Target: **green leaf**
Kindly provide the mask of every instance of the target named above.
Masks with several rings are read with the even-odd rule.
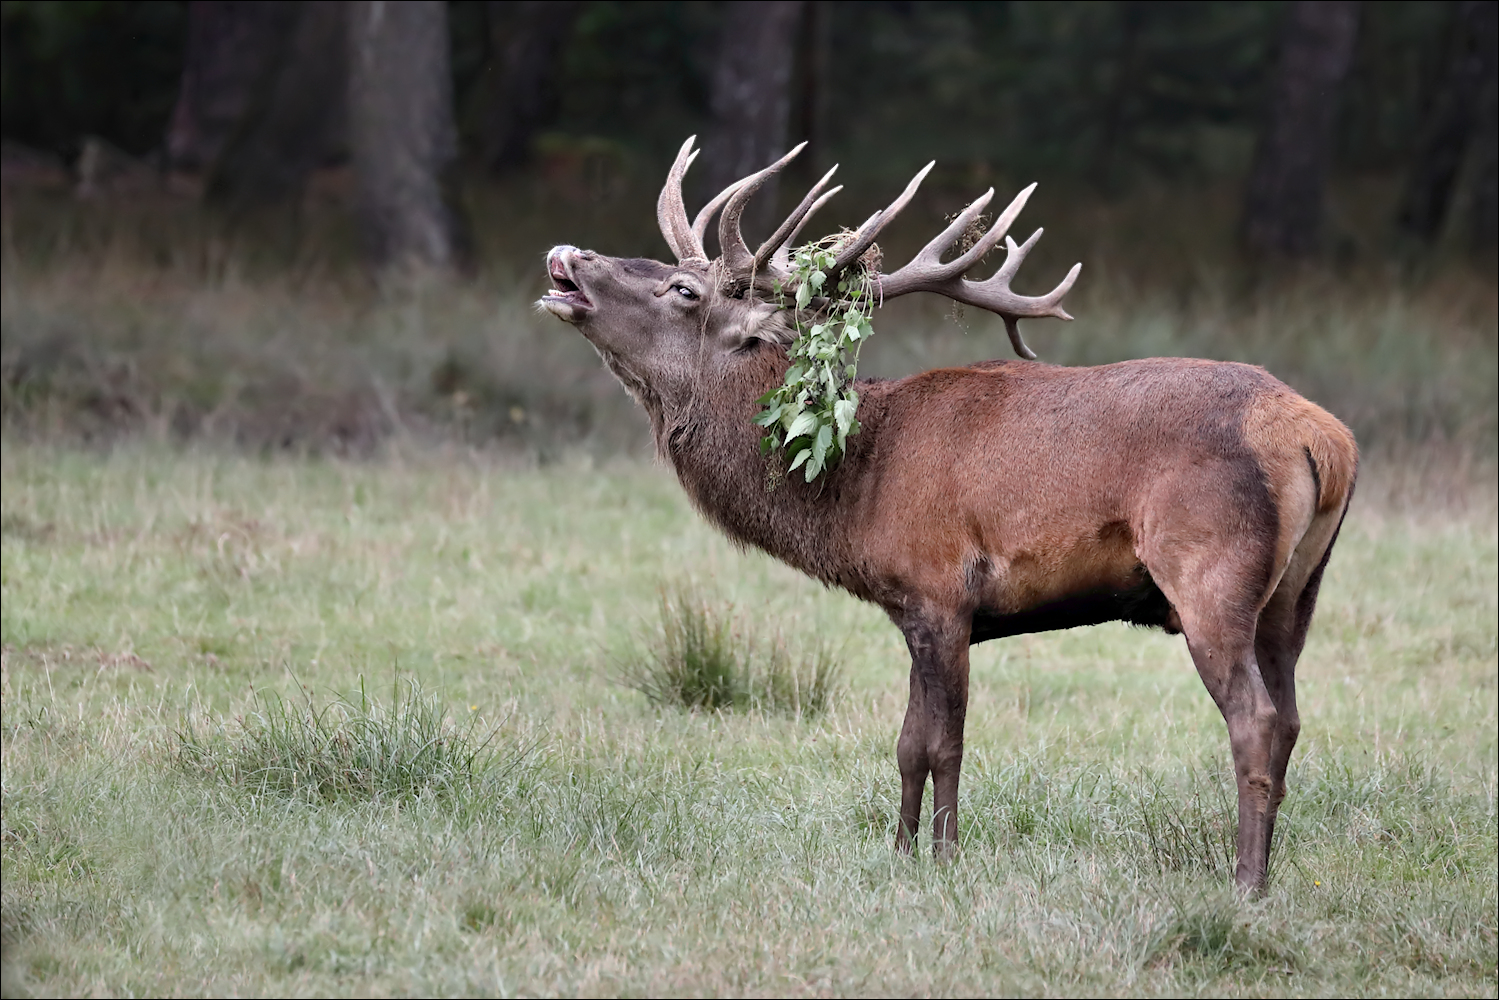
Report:
[[[818,423],[815,412],[810,411],[803,411],[791,422],[786,431],[786,440],[789,441],[813,433]]]
[[[841,273],[830,296],[826,284],[836,259],[834,244],[809,243],[792,250],[792,275],[774,282],[777,292],[795,290],[797,314],[792,317],[796,335],[787,351],[791,361],[781,386],[761,398],[753,422],[769,431],[761,440],[762,452],[782,448],[789,461],[788,471],[805,466],[806,480],[811,481],[844,453],[848,436],[858,433],[861,426],[855,416],[859,398],[854,388],[860,346],[873,332],[870,319],[873,278],[862,269]],[[801,314],[816,295],[829,295],[822,312],[805,317]]]
[[[833,405],[835,422],[841,434],[846,435],[853,424],[857,406],[856,401],[841,399]]]
[[[824,423],[818,430],[812,445],[813,458],[820,463],[824,461],[832,441],[832,427]]]

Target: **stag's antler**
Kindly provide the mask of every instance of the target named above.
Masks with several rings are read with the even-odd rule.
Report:
[[[874,214],[856,230],[854,236],[838,250],[834,263],[825,280],[824,287],[829,288],[835,287],[837,277],[850,265],[863,256],[886,225],[909,204],[922,182],[935,165],[935,161],[931,161],[915,175],[901,194],[886,208]]]
[[[1022,358],[1036,358],[1019,333],[1018,319],[1039,317],[1072,318],[1060,305],[1081,271],[1079,262],[1049,294],[1033,297],[1019,295],[1010,290],[1010,282],[1044,230],[1038,229],[1018,247],[1007,232],[1036,187],[1034,183],[1020,192],[995,222],[971,248],[944,264],[941,255],[954,246],[992,199],[993,188],[972,203],[903,268],[877,278],[881,301],[916,291],[930,291],[1001,315],[1014,349]],[[703,242],[707,227],[720,208],[719,235],[722,268],[733,278],[745,281],[762,272],[778,278],[789,276],[789,245],[809,220],[842,186],[823,191],[837,167],[833,167],[815,184],[788,217],[752,255],[743,237],[739,223],[747,203],[766,181],[780,171],[807,145],[803,142],[769,166],[724,188],[689,224],[681,189],[682,177],[696,156],[694,135],[681,146],[658,200],[658,219],[663,235],[681,264],[708,264]],[[865,254],[883,229],[907,206],[935,163],[928,163],[889,206],[871,216],[839,249],[823,285],[831,288],[840,274]],[[994,275],[983,281],[968,281],[962,276],[1004,239],[1007,259]]]
[[[726,187],[703,207],[689,224],[682,192],[682,178],[700,151],[692,149],[696,136],[685,141],[679,151],[658,199],[658,220],[663,236],[680,263],[704,264],[708,262],[704,244],[707,228],[715,214],[723,209],[719,230],[723,266],[730,275],[741,278],[768,271],[779,276],[789,272],[789,260],[786,248],[810,219],[842,186],[822,192],[836,170],[836,165],[821,178],[777,230],[751,255],[738,224],[748,201],[770,177],[777,173],[807,145],[804,141],[773,164]]]
[[[752,254],[745,243],[740,226],[740,218],[749,200],[769,178],[778,173],[805,148],[807,142],[802,142],[769,166],[737,182],[719,218],[719,237],[722,264],[728,274],[738,277],[746,277],[756,270],[756,264],[760,259],[759,252]],[[762,246],[766,259],[770,257],[774,249],[767,250]]]
[[[679,263],[708,263],[700,234],[695,232],[687,217],[681,183],[686,171],[699,152],[692,149],[696,136],[691,136],[681,145],[658,199],[658,221],[662,234]],[[718,197],[725,198],[733,191],[727,190]]]
[[[1081,263],[1075,264],[1062,282],[1047,295],[1032,297],[1018,295],[1010,289],[1010,282],[1044,230],[1038,229],[1019,247],[1006,234],[1037,185],[1033,183],[1020,192],[985,234],[971,248],[950,262],[942,263],[941,254],[953,246],[983,210],[994,194],[992,188],[969,206],[945,230],[923,248],[912,261],[892,274],[879,276],[879,287],[883,300],[916,291],[930,291],[999,314],[1004,320],[1013,348],[1022,357],[1034,359],[1036,355],[1025,345],[1018,328],[1019,318],[1053,317],[1065,320],[1073,319],[1060,304],[1080,273]],[[977,282],[965,280],[962,275],[1004,238],[1008,255],[1002,267],[989,279]]]

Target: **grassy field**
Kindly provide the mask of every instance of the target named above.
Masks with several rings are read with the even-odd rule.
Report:
[[[963,793],[963,854],[950,866],[890,850],[898,781],[892,749],[904,706],[906,659],[898,634],[878,612],[721,540],[695,516],[666,472],[638,460],[599,461],[583,449],[548,465],[453,447],[391,447],[376,461],[142,444],[90,449],[31,436],[4,440],[0,612],[3,640],[3,946],[5,995],[464,994],[1494,995],[1496,991],[1496,629],[1499,553],[1492,488],[1430,510],[1397,499],[1416,472],[1372,461],[1333,559],[1300,676],[1303,725],[1265,899],[1241,902],[1231,890],[1227,736],[1178,638],[1110,626],[977,646]],[[735,609],[735,628],[800,651],[833,637],[842,680],[825,714],[659,709],[621,682],[623,666],[657,629],[658,591],[686,584]]]

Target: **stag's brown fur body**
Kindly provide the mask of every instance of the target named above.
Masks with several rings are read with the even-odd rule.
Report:
[[[926,770],[935,778],[937,815],[953,815],[967,695],[967,646],[1009,635],[1120,620],[1186,633],[1204,680],[1220,707],[1251,718],[1259,746],[1239,767],[1249,810],[1242,829],[1272,822],[1298,726],[1292,676],[1325,564],[1353,487],[1358,455],[1347,427],[1258,367],[1163,358],[1077,370],[1019,361],[929,371],[896,381],[861,383],[861,431],[845,459],[824,481],[806,484],[796,476],[776,484],[776,468],[760,455],[756,399],[781,381],[788,363],[782,348],[762,342],[751,346],[683,411],[662,414],[662,448],[699,510],[738,542],[758,547],[822,581],[880,605],[906,635],[913,657],[911,712],[902,738],[903,830],[916,830]],[[1260,848],[1247,844],[1250,864],[1264,865],[1271,830],[1266,828]],[[938,823],[937,840],[952,838],[947,823]]]
[[[902,631],[911,654],[910,703],[896,750],[903,783],[897,844],[908,850],[916,836],[927,777],[934,784],[933,839],[939,852],[954,846],[971,644],[1004,636],[1119,620],[1183,633],[1197,670],[1228,724],[1239,794],[1238,883],[1261,887],[1290,755],[1299,731],[1293,679],[1325,566],[1354,487],[1358,453],[1346,426],[1259,368],[1240,364],[1156,358],[1077,370],[1028,362],[990,362],[859,384],[861,429],[838,464],[811,484],[783,474],[784,456],[761,454],[757,399],[781,382],[788,367],[785,315],[756,296],[754,272],[727,282],[721,264],[708,265],[683,217],[662,229],[682,258],[677,267],[557,247],[548,260],[556,289],[543,305],[581,329],[649,414],[658,445],[698,509],[739,543],[758,547],[823,581],[881,606]],[[1009,292],[1005,272],[982,284],[961,279],[962,262],[941,265],[935,240],[916,264],[882,280],[895,289],[936,290],[1014,315],[1061,315],[1060,296],[1077,272],[1048,297],[1024,299]],[[770,260],[743,248],[735,217],[719,236],[744,261]],[[1009,242],[1009,273],[1026,249]]]

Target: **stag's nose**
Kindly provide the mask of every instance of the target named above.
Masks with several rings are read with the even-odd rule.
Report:
[[[567,245],[558,245],[551,249],[547,256],[548,273],[552,278],[558,280],[575,281],[574,266],[577,261],[590,260],[597,256],[594,252]]]

